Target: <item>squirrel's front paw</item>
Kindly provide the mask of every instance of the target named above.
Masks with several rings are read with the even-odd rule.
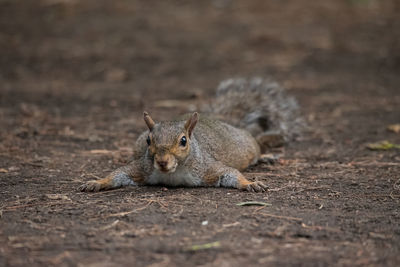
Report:
[[[263,183],[259,181],[258,181],[248,184],[245,188],[245,190],[251,192],[266,192],[268,188],[268,186]]]
[[[84,192],[97,192],[101,190],[102,188],[102,184],[99,182],[95,180],[92,180],[78,187],[78,190]]]

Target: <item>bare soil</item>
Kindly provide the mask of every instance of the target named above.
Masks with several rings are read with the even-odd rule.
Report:
[[[400,150],[371,151],[365,147],[369,143],[384,140],[400,144],[400,135],[387,130],[388,125],[400,122],[400,10],[398,1],[348,0],[326,1],[287,0],[283,1],[238,1],[230,0],[196,1],[144,1],[2,0],[0,7],[0,266],[266,266],[304,265],[309,266],[400,266]],[[81,193],[75,189],[85,181],[103,177],[112,170],[129,162],[135,139],[145,127],[141,113],[146,108],[156,120],[166,120],[184,112],[200,108],[212,95],[220,80],[239,76],[273,77],[298,99],[310,129],[299,140],[272,152],[281,154],[281,159],[273,165],[259,163],[245,172],[246,178],[264,180],[270,187],[269,192],[256,194],[221,188],[128,187],[100,193]],[[235,205],[244,201],[262,201],[272,205],[263,207]]]

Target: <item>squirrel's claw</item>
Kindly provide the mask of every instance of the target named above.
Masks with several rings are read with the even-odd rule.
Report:
[[[259,181],[258,181],[251,183],[246,186],[245,190],[251,192],[266,192],[268,188],[268,186],[263,183]]]
[[[100,191],[102,186],[100,185],[102,184],[97,181],[93,180],[94,181],[90,181],[78,187],[78,190],[82,192],[96,192]]]

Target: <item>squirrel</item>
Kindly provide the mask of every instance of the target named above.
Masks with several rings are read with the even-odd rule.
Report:
[[[208,116],[201,116],[196,112],[186,115],[179,119],[173,121],[155,122],[148,113],[144,112],[143,118],[148,129],[137,138],[132,162],[116,170],[103,179],[90,181],[80,186],[78,190],[89,192],[111,189],[129,185],[151,185],[184,186],[192,187],[201,186],[236,188],[252,192],[265,192],[268,187],[261,181],[248,181],[241,172],[248,167],[257,163],[262,151],[270,147],[279,146],[299,135],[302,122],[295,99],[285,95],[282,89],[277,83],[259,78],[245,79],[238,79],[224,80],[217,89],[217,95],[207,110],[212,115]]]

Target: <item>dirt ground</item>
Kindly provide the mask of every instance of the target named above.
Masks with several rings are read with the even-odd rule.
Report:
[[[365,147],[369,143],[384,140],[400,144],[400,135],[387,130],[388,125],[400,123],[400,5],[398,1],[350,0],[325,1],[287,0],[283,1],[269,0],[147,1],[1,0],[0,6],[0,266],[266,266],[302,265],[307,266],[400,266],[400,150],[371,151]],[[273,152],[282,156],[274,165],[260,164],[244,172],[246,177],[263,181],[271,187],[268,193],[251,193],[221,188],[128,187],[100,193],[81,193],[75,189],[85,181],[103,177],[112,170],[129,162],[135,139],[145,127],[141,113],[146,108],[156,120],[165,120],[187,111],[198,109],[210,98],[221,79],[239,77],[273,77],[298,99],[309,128],[299,140]],[[236,206],[237,202],[264,201],[271,206]]]

